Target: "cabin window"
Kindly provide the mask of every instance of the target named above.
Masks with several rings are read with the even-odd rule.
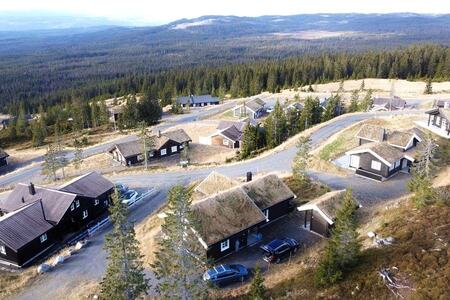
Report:
[[[84,210],[83,213],[82,219],[83,218],[84,219],[88,217],[88,210]]]
[[[44,234],[40,236],[40,242],[43,243],[47,240],[47,234]]]
[[[140,161],[144,160],[144,155],[140,154],[142,155],[138,155],[137,158],[137,160]]]
[[[78,200],[76,200],[75,203],[76,208],[78,208],[80,205],[80,201]]]
[[[222,252],[228,249],[229,249],[229,239],[226,240],[220,243],[222,244],[220,244],[221,250]]]
[[[70,208],[72,212],[75,208],[75,204],[73,202],[70,207]]]
[[[172,145],[171,150],[172,153],[177,152],[177,146],[173,146]]]
[[[227,139],[223,139],[223,145],[228,146],[229,145],[229,141]]]
[[[181,148],[179,149],[181,149],[185,148],[184,147],[183,143],[182,145],[181,143],[179,147]]]
[[[266,219],[266,222],[269,222],[269,209],[267,209],[263,211]]]
[[[381,163],[377,161],[372,160],[371,164],[371,168],[374,170],[380,171],[381,169]]]
[[[167,154],[167,149],[161,149],[160,152],[161,157],[162,156]]]
[[[0,253],[4,255],[6,255],[6,250],[5,246],[1,245],[0,246]]]
[[[95,199],[94,205],[97,206],[99,203],[99,199]]]
[[[150,152],[149,153],[149,157],[154,157],[154,152],[152,151]]]
[[[105,200],[104,203],[105,206],[108,206],[109,205],[109,201],[107,200]]]

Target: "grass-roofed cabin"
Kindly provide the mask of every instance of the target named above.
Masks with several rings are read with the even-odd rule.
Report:
[[[294,209],[291,202],[296,197],[286,184],[277,176],[273,174],[271,174],[242,185],[243,189],[256,205],[264,214],[266,219],[266,223],[268,223],[278,219],[286,215]]]
[[[343,197],[346,190],[337,190],[325,194],[297,208],[299,212],[301,212],[302,217],[301,218],[302,222],[301,226],[306,229],[310,230],[325,237],[329,237],[336,217],[336,213],[343,204]]]
[[[198,223],[197,234],[198,232],[200,242],[205,249],[207,258],[217,260],[238,250],[249,245],[251,236],[257,230],[259,225],[264,223],[266,218],[262,212],[240,187],[235,187],[224,192],[216,194],[193,204],[192,209],[194,215]]]

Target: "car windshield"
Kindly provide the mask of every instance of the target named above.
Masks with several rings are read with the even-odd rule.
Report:
[[[129,198],[133,196],[134,192],[135,191],[128,191],[124,193],[122,197],[125,198]]]

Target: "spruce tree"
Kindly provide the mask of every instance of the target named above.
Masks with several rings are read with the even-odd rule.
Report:
[[[366,94],[363,99],[361,103],[361,111],[368,111],[372,108],[373,102],[372,95],[372,91],[370,88],[366,93]]]
[[[248,292],[249,298],[249,300],[262,300],[267,299],[266,294],[266,289],[264,283],[264,278],[261,272],[260,266],[256,266],[253,279],[252,278],[249,294]]]
[[[110,219],[113,225],[113,231],[106,235],[104,247],[108,254],[107,258],[108,262],[107,268],[100,284],[101,288],[101,296],[105,299],[131,300],[147,293],[149,287],[148,282],[145,276],[142,258],[139,247],[139,243],[136,238],[135,234],[134,225],[127,220],[128,216],[128,209],[120,200],[119,192],[116,190],[111,198],[112,202],[109,208],[110,212]]]
[[[152,266],[158,280],[157,291],[164,299],[179,299],[183,300],[198,299],[206,297],[207,287],[201,277],[201,273],[206,267],[204,250],[199,243],[196,234],[199,230],[195,215],[191,210],[191,192],[182,186],[175,186],[168,192],[168,211],[162,226],[162,234],[163,238],[159,241],[159,249],[155,254],[155,262]]]
[[[308,182],[308,177],[306,173],[311,157],[310,153],[311,149],[311,141],[309,137],[301,136],[297,143],[297,153],[294,159],[292,169],[293,177],[301,186],[305,186]]]
[[[424,94],[431,94],[433,93],[432,88],[432,80],[430,77],[427,81],[426,86],[424,92]]]
[[[349,110],[349,112],[357,112],[359,109],[359,92],[358,90],[354,90],[351,95]]]
[[[95,128],[100,125],[100,113],[99,108],[97,104],[97,102],[93,101],[91,104],[90,108],[91,112],[91,117],[92,127]]]
[[[149,135],[148,131],[147,130],[147,125],[145,121],[141,121],[140,123],[139,121],[140,132],[139,136],[142,147],[142,153],[144,160],[144,164],[146,171],[148,168],[148,161],[149,153],[154,150],[153,149],[155,146],[155,140],[154,136]]]
[[[72,161],[73,165],[74,165],[75,169],[79,169],[83,161],[83,146],[81,142],[76,139],[74,141],[75,152],[74,150],[74,157]]]
[[[365,87],[365,82],[363,79],[360,86],[360,91],[364,91]]]
[[[286,117],[282,108],[279,102],[277,101],[274,107],[273,111],[265,121],[265,125],[266,139],[268,147],[272,148],[277,146],[281,144],[287,137],[287,131],[288,133],[287,126]]]
[[[315,281],[318,286],[329,286],[341,280],[345,274],[356,264],[360,255],[361,244],[358,238],[356,216],[357,203],[353,197],[352,192],[349,188],[345,193],[342,200],[342,207],[337,211],[336,215],[335,226],[332,230],[331,236],[326,247],[325,252],[322,256],[315,274]]]
[[[42,121],[40,120],[33,120],[31,124],[32,138],[32,143],[34,147],[38,147],[44,144],[45,136],[45,131],[43,130],[43,126],[41,125]]]
[[[103,100],[99,102],[99,125],[107,125],[109,122],[109,112],[105,101]]]
[[[241,158],[245,158],[249,156],[251,153],[257,149],[258,145],[256,128],[254,127],[248,122],[245,126],[243,131],[241,144],[240,151]]]

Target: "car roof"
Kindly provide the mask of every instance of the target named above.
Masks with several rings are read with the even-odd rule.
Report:
[[[271,248],[276,249],[282,245],[285,244],[285,241],[278,239],[276,239],[272,241],[266,245]]]

